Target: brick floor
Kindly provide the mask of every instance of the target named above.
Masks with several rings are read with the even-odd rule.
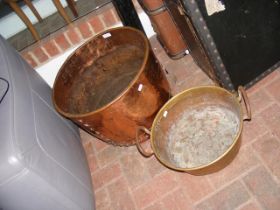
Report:
[[[244,129],[241,140],[241,147],[235,159],[226,167],[215,173],[202,176],[196,176],[186,173],[176,172],[166,168],[154,157],[148,159],[141,156],[135,147],[117,147],[106,144],[81,130],[81,134],[92,172],[94,191],[95,189],[97,210],[113,209],[176,210],[243,210],[280,209],[280,105],[278,87],[280,88],[280,69],[277,69],[254,86],[247,90],[254,118],[249,122],[244,122]],[[168,71],[167,77],[171,85],[173,94],[190,87],[214,83],[196,66],[190,55],[175,61],[168,58],[154,37],[150,39],[152,47],[164,69]],[[96,163],[96,168],[91,164]]]

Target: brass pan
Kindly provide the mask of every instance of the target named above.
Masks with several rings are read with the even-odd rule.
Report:
[[[224,167],[234,158],[238,151],[240,143],[240,137],[243,126],[243,120],[251,120],[251,112],[247,95],[242,87],[238,87],[238,96],[220,87],[212,86],[202,86],[189,89],[182,92],[170,99],[160,110],[155,118],[152,126],[150,130],[144,127],[139,127],[137,131],[137,139],[139,139],[140,134],[145,133],[151,136],[150,137],[151,151],[146,151],[138,141],[137,144],[137,148],[143,156],[148,157],[155,155],[160,162],[167,167],[179,171],[183,171],[197,175],[201,175],[214,172]],[[169,138],[168,138],[171,128],[177,120],[181,118],[183,113],[197,107],[209,107],[212,106],[225,108],[231,112],[236,117],[238,125],[236,132],[234,133],[234,137],[231,141],[231,145],[216,158],[204,164],[193,167],[181,167],[172,157],[174,151],[170,149]],[[241,104],[242,101],[244,102],[246,109],[245,116]],[[180,139],[175,139],[175,141],[180,141]],[[183,150],[187,148],[180,148]],[[190,121],[185,123],[191,123]]]

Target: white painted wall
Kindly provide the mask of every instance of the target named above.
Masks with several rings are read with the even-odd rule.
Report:
[[[13,12],[9,14],[0,19],[0,33],[3,37],[7,39],[8,38],[25,29],[26,29],[26,26],[18,16]],[[43,19],[44,18],[49,16],[56,12],[57,10],[55,6],[52,1],[53,0],[34,0],[32,2],[34,6],[37,10]],[[24,5],[22,8],[23,12],[26,14],[29,19],[33,24],[38,22],[38,21],[28,6]],[[64,7],[68,6],[65,0],[60,0],[61,4],[62,3],[63,7]]]

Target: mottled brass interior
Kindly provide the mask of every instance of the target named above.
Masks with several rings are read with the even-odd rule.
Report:
[[[174,169],[186,171],[194,169],[181,168],[173,162],[175,161],[170,158],[170,151],[168,147],[168,133],[170,128],[177,119],[180,118],[183,112],[187,112],[190,108],[205,106],[205,107],[214,105],[216,106],[225,107],[233,112],[238,118],[240,123],[238,132],[236,134],[235,139],[232,140],[232,148],[236,142],[239,137],[242,127],[243,114],[241,109],[240,104],[235,95],[221,88],[213,86],[214,87],[199,87],[187,90],[175,96],[167,103],[164,106],[157,115],[153,123],[151,136],[152,142],[152,147],[155,154],[160,161],[167,166]],[[227,153],[231,149],[230,147],[219,159]],[[207,165],[212,164],[210,161]],[[198,168],[207,166],[204,165]],[[212,162],[218,161],[216,160]]]

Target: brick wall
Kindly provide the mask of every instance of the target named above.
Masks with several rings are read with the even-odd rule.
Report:
[[[82,43],[91,38],[97,34],[107,29],[115,26],[121,23],[116,11],[111,3],[77,20],[71,24],[66,26],[58,31],[43,39],[39,41],[20,52],[21,54],[30,65],[35,68],[45,63],[63,53],[67,50],[72,48]]]

